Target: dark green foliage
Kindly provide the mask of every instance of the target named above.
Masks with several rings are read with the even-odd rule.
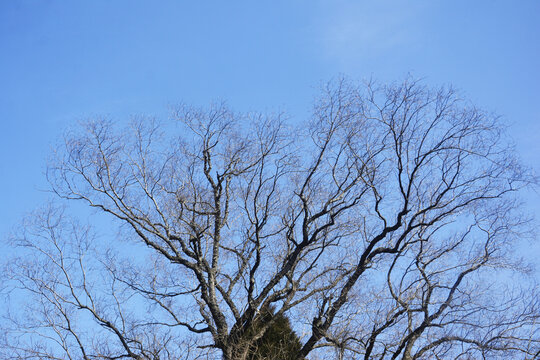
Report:
[[[301,348],[301,344],[299,338],[292,329],[288,318],[282,314],[274,315],[274,310],[271,308],[266,310],[262,316],[262,320],[259,326],[263,326],[267,322],[272,320],[270,327],[265,331],[264,335],[253,344],[250,353],[246,359],[251,360],[294,360],[297,353]]]

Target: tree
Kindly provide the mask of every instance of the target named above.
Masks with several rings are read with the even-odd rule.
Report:
[[[67,134],[47,172],[53,193],[65,203],[84,203],[119,224],[118,239],[96,237],[92,229],[71,219],[68,208],[51,206],[31,215],[14,239],[21,256],[4,271],[6,292],[27,310],[9,313],[4,323],[4,351],[13,358],[154,359],[208,358],[249,359],[265,334],[288,315],[302,342],[293,358],[315,358],[333,351],[339,359],[536,358],[540,353],[538,291],[525,268],[512,254],[520,238],[529,234],[529,222],[521,216],[517,192],[536,181],[518,162],[495,118],[463,100],[452,88],[430,89],[411,79],[393,86],[357,85],[344,79],[327,84],[315,104],[312,119],[296,128],[286,124],[281,115],[239,115],[218,104],[206,110],[184,107],[178,109],[171,124],[140,118],[121,131],[109,121],[94,120]]]
[[[265,359],[269,360],[273,359],[278,360],[294,360],[298,351],[301,349],[301,343],[299,339],[292,329],[289,320],[283,314],[275,316],[273,308],[264,309],[261,318],[261,325],[273,319],[272,324],[267,328],[262,336],[252,344],[252,348],[247,357],[248,360],[258,360]],[[257,326],[251,331],[258,332]]]

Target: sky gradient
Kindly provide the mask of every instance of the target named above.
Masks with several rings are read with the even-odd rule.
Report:
[[[295,121],[309,117],[311,103],[319,83],[341,74],[357,79],[373,77],[383,82],[400,80],[408,74],[424,78],[429,85],[452,84],[479,106],[500,115],[506,123],[524,162],[540,173],[540,40],[540,1],[256,1],[110,1],[0,0],[0,186],[2,197],[0,208],[0,237],[4,237],[23,215],[48,199],[44,174],[47,158],[65,129],[78,121],[95,116],[106,116],[120,121],[134,114],[167,116],[169,106],[180,103],[203,105],[215,100],[226,100],[233,109],[241,111],[286,111]],[[529,208],[540,218],[539,195],[532,192],[528,198]]]

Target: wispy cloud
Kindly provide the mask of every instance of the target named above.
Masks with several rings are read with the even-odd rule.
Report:
[[[325,2],[320,2],[320,41],[325,55],[339,61],[355,60],[359,57],[383,55],[397,48],[414,45],[420,32],[417,19],[424,12],[425,6],[401,1],[366,1],[358,2],[343,0],[345,1]]]

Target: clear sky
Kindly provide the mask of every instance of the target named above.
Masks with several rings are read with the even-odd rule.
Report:
[[[409,72],[433,85],[452,83],[480,106],[498,113],[511,125],[510,132],[524,161],[540,173],[540,1],[453,0],[449,1],[317,1],[179,1],[89,0],[85,1],[35,0],[0,0],[0,236],[4,237],[25,212],[39,205],[49,196],[40,190],[48,188],[43,175],[47,156],[67,125],[98,114],[121,120],[132,114],[154,114],[167,117],[167,106],[182,102],[203,105],[217,99],[226,100],[236,110],[286,111],[295,119],[302,119],[309,114],[311,100],[319,83],[339,74],[346,74],[358,79],[373,77],[382,81],[400,80]],[[539,195],[530,195],[530,204],[539,203]],[[540,215],[540,206],[530,207]]]

